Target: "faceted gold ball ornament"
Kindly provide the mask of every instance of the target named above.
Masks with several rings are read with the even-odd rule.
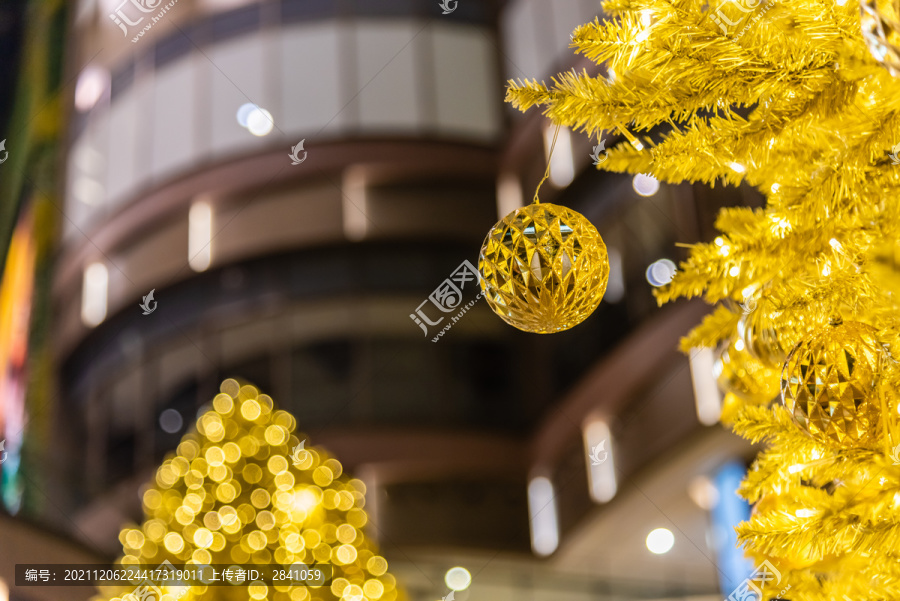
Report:
[[[726,393],[731,393],[744,401],[756,404],[764,404],[776,398],[779,392],[779,379],[777,371],[767,367],[748,353],[745,348],[741,339],[737,339],[729,344],[719,355],[713,366],[713,373],[721,390]]]
[[[479,269],[483,277],[481,285],[490,308],[506,322],[523,331],[537,333],[553,333],[566,330],[582,322],[597,308],[606,289],[609,275],[609,261],[606,247],[596,228],[581,214],[565,207],[544,203],[534,203],[510,213],[495,225],[488,234],[480,252]]]
[[[822,443],[843,448],[867,446],[875,440],[880,419],[879,405],[875,392],[876,380],[887,354],[877,337],[875,328],[859,322],[836,320],[815,335],[797,344],[791,352],[782,372],[781,392],[784,405],[800,428]]]

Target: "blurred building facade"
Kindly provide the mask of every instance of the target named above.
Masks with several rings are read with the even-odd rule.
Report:
[[[747,451],[739,443],[698,422],[688,360],[675,351],[678,339],[706,310],[692,303],[657,309],[645,271],[658,259],[677,257],[674,243],[710,238],[715,207],[746,200],[689,186],[665,186],[646,198],[635,191],[631,178],[594,170],[587,136],[563,130],[541,198],[578,209],[598,227],[611,253],[611,277],[607,296],[593,317],[569,332],[551,336],[526,335],[503,324],[481,300],[437,339],[455,311],[435,326],[415,319],[430,293],[466,261],[475,265],[483,236],[501,216],[528,201],[545,167],[552,130],[536,110],[522,116],[503,105],[504,82],[511,78],[545,78],[565,69],[597,69],[572,54],[567,42],[574,27],[601,15],[599,0],[460,0],[448,15],[436,1],[292,0],[183,0],[165,4],[80,0],[72,12],[67,70],[76,82],[72,89],[63,221],[53,285],[57,407],[52,429],[63,453],[42,458],[55,511],[37,510],[35,516],[113,558],[121,522],[140,519],[140,490],[227,376],[257,384],[297,417],[300,429],[366,482],[376,538],[415,599],[434,599],[448,566],[466,564],[476,577],[470,593],[506,600],[528,593],[533,599],[662,598],[715,594],[717,577],[706,513],[691,502],[683,482]],[[645,533],[658,523],[684,535],[677,554],[652,557],[631,530]],[[587,452],[594,441],[608,440],[609,461],[597,470]],[[475,299],[474,289],[463,289],[463,303]]]

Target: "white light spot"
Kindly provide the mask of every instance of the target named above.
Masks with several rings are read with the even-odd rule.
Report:
[[[652,11],[648,10],[643,10],[641,13],[641,22],[645,27],[649,27],[652,21]]]
[[[839,241],[835,238],[831,238],[829,241],[830,246],[834,249],[837,250],[841,250],[842,247]]]
[[[242,127],[246,128],[248,125],[247,121],[250,113],[259,108],[256,104],[250,103],[245,103],[239,107],[236,116],[237,121]]]
[[[780,188],[780,185],[777,183],[773,183],[770,189],[772,193],[777,193]]]
[[[636,140],[633,142],[633,146],[636,150],[640,151],[644,149],[644,146],[640,141]]]
[[[650,175],[642,174],[638,174],[634,176],[632,184],[634,189],[639,195],[647,197],[656,194],[659,189],[659,183],[657,179]]]
[[[794,465],[793,465],[788,468],[788,472],[792,474],[797,473],[803,470],[805,466],[804,464],[796,464]]]
[[[697,415],[700,422],[705,425],[715,425],[719,420],[722,409],[722,396],[714,376],[715,356],[712,348],[706,347],[690,349],[689,362]]]
[[[172,434],[179,432],[182,429],[183,421],[181,414],[177,411],[173,409],[166,409],[160,414],[159,423],[162,430],[167,433]]]
[[[616,76],[615,72],[612,68],[608,68],[607,73],[607,78],[608,78],[610,82],[614,82],[616,78]]]
[[[744,350],[744,344],[743,340],[739,339],[735,341],[734,346],[736,350],[740,352]]]
[[[674,536],[672,532],[665,528],[657,528],[650,532],[646,539],[646,546],[653,554],[663,554],[668,552],[674,546]]]
[[[108,269],[103,263],[96,262],[91,264],[85,269],[83,277],[82,302],[81,318],[84,324],[91,327],[98,325],[105,319],[107,313]]]
[[[608,424],[603,419],[593,419],[585,424],[583,428],[583,441],[586,454],[588,458],[587,466],[590,497],[597,503],[607,503],[616,495],[617,486],[614,459],[612,451],[613,442]],[[598,463],[592,458],[594,450],[599,446],[603,449],[597,451]]]
[[[724,246],[725,242],[723,238],[721,236],[717,237],[716,237],[714,241],[716,245],[720,247]]]
[[[795,512],[796,517],[807,518],[813,517],[818,514],[816,510],[808,509],[800,509]]]
[[[649,283],[656,287],[665,285],[672,281],[677,270],[675,265],[670,259],[660,259],[649,266],[646,271],[646,278]]]
[[[548,556],[556,550],[559,542],[559,535],[554,487],[551,481],[545,477],[535,477],[528,483],[528,502],[530,517],[531,537],[532,547],[535,553],[540,556]]]
[[[205,270],[211,265],[212,251],[212,210],[210,205],[202,200],[192,204],[189,211],[188,244],[188,258],[190,267],[195,271],[200,272]]]
[[[747,170],[746,169],[742,164],[736,162],[732,162],[729,164],[730,168],[739,173],[743,173]]]
[[[557,187],[561,188],[569,185],[574,179],[575,172],[570,131],[565,127],[560,127],[557,136],[555,125],[550,125],[544,129],[545,155],[550,163],[550,182]],[[553,147],[554,136],[556,136],[556,145]],[[553,148],[553,153],[550,157],[551,147]]]
[[[96,66],[89,66],[82,71],[78,78],[75,91],[74,101],[76,109],[80,112],[85,112],[93,108],[104,94],[108,91],[110,83],[110,75],[108,70],[102,67]]]
[[[732,277],[736,277],[740,274],[740,270],[738,266],[732,266],[729,270],[729,275]]]
[[[461,591],[466,589],[470,586],[472,579],[471,575],[468,570],[462,567],[453,567],[445,573],[445,583],[452,591]]]
[[[265,109],[260,108],[256,108],[247,115],[247,127],[251,134],[259,137],[267,135],[271,132],[274,127],[274,121],[270,112]]]

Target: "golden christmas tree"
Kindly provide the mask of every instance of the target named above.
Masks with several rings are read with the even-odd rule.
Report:
[[[752,519],[738,528],[740,539],[754,558],[769,560],[786,575],[790,600],[892,599],[900,596],[900,434],[898,423],[900,316],[895,292],[900,292],[897,264],[900,257],[900,83],[897,3],[880,0],[845,1],[607,0],[603,6],[611,20],[583,25],[573,33],[572,48],[605,68],[602,76],[571,72],[558,75],[550,86],[536,81],[510,82],[507,100],[522,110],[538,105],[552,121],[597,136],[608,130],[625,138],[599,167],[618,172],[651,173],[663,182],[749,183],[768,197],[765,209],[723,208],[715,224],[722,234],[709,244],[694,244],[671,284],[657,292],[659,302],[698,295],[718,307],[683,340],[682,349],[724,346],[716,374],[728,392],[724,417],[748,440],[770,442],[747,476],[740,492],[755,505]],[[776,596],[778,589],[763,591],[765,599]]]
[[[164,580],[154,584],[163,594],[159,601],[234,600],[261,599],[291,601],[404,601],[405,597],[387,568],[387,563],[363,532],[368,520],[364,507],[365,486],[361,481],[343,476],[341,463],[320,449],[308,447],[294,433],[296,422],[291,414],[274,408],[272,399],[255,388],[226,379],[208,411],[198,418],[195,431],[185,435],[174,455],[167,457],[156,473],[155,483],[143,494],[145,520],[141,526],[125,527],[119,535],[125,552],[118,565],[155,567],[167,561],[179,569],[183,565],[332,565],[333,581],[323,586],[284,585],[258,582],[242,586],[202,585],[192,580],[188,586],[178,586],[174,576],[167,587]],[[105,589],[94,600],[129,601],[142,597],[145,591],[131,586]]]

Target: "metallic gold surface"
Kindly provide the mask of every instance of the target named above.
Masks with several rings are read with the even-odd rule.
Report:
[[[504,321],[523,331],[538,333],[552,333],[566,330],[582,322],[597,308],[606,289],[609,275],[609,265],[606,247],[596,229],[584,216],[566,207],[543,203],[535,203],[512,212],[494,226],[488,234],[480,252],[479,269],[483,277],[481,285],[489,305]]]

